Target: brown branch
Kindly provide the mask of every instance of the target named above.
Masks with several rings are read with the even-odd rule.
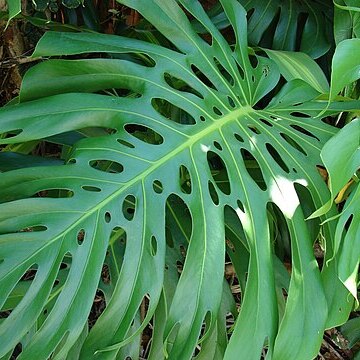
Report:
[[[19,65],[29,63],[36,61],[38,61],[44,59],[41,57],[37,57],[33,58],[29,57],[20,57],[16,58],[12,58],[7,60],[1,61],[0,62],[0,68],[10,68]]]

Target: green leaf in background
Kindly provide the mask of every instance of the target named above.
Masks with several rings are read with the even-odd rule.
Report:
[[[330,46],[329,34],[332,30],[332,16],[333,6],[332,1],[328,0],[303,1],[281,0],[237,0],[244,6],[248,13],[249,20],[248,31],[248,36],[250,45],[271,48],[275,50],[300,51],[306,53],[313,58],[317,58],[323,55],[329,50]],[[230,24],[220,5],[216,5],[209,12],[213,22],[220,28],[224,28]],[[203,27],[198,25],[197,27],[200,32]]]
[[[320,93],[329,93],[329,84],[323,72],[319,66],[311,57],[304,53],[297,52],[281,51],[267,49],[263,49],[266,53],[279,67],[280,72],[287,81],[298,79],[302,80],[310,85]]]
[[[359,5],[359,4],[357,0],[345,0],[341,1],[337,0],[338,1],[334,0],[334,3],[337,8],[344,10],[351,11],[360,12],[360,6],[356,6]]]
[[[351,319],[343,325],[341,326],[341,330],[342,334],[346,337],[349,342],[349,348],[352,348],[359,340],[360,342],[360,317],[356,317],[356,318]]]
[[[335,245],[337,250],[341,248],[338,264],[339,277],[357,301],[357,306],[359,305],[357,292],[358,280],[358,273],[360,257],[360,216],[359,212],[360,196],[360,187],[358,183],[346,201],[344,208],[342,211],[338,221],[335,236]],[[359,159],[358,166],[360,168],[360,155],[358,150],[358,155]]]
[[[327,143],[325,145],[321,153],[322,160],[329,174],[329,186],[331,193],[331,200],[333,201],[339,192],[352,177],[360,166],[360,119],[355,119],[347,125]]]
[[[329,174],[329,186],[331,193],[331,203],[339,192],[347,183],[360,167],[360,119],[355,119],[348,124],[325,145],[321,153],[322,160]],[[357,277],[360,255],[360,216],[359,212],[360,194],[360,186],[357,184],[346,203],[338,221],[335,236],[335,251],[339,251],[340,246],[342,246],[342,251],[339,260],[339,276],[356,300],[357,297]],[[320,211],[326,211],[327,207],[320,209]]]
[[[6,2],[8,6],[8,10],[9,16],[7,24],[8,27],[10,21],[21,12],[21,0],[6,0]]]
[[[360,65],[359,61],[360,55],[360,39],[348,39],[340,42],[336,48],[332,63],[331,83],[330,90],[330,100],[334,99],[341,90],[347,85],[359,79],[360,77]]]
[[[345,0],[343,1],[338,1],[334,10],[334,35],[336,44],[338,44],[343,40],[355,37],[360,38],[360,7],[349,7],[349,5],[353,3],[355,5],[359,4],[357,0]],[[344,5],[340,5],[341,2]]]
[[[329,191],[317,169],[322,147],[338,131],[316,117],[321,111],[327,116],[359,108],[359,101],[328,102],[318,98],[318,92],[305,82],[294,77],[282,86],[278,66],[269,58],[248,53],[246,12],[237,0],[219,0],[235,36],[235,47],[228,43],[197,0],[121,0],[122,4],[133,7],[171,42],[171,48],[134,39],[100,34],[47,32],[38,44],[33,56],[58,57],[33,66],[24,78],[19,103],[0,109],[0,144],[6,145],[48,139],[60,141],[76,131],[92,135],[71,143],[71,152],[63,165],[25,167],[0,174],[0,309],[11,312],[0,324],[0,358],[22,343],[20,360],[76,357],[87,360],[139,358],[140,333],[150,324],[154,335],[149,359],[188,360],[197,352],[198,358],[258,360],[266,347],[268,359],[311,359],[317,355],[325,328],[345,323],[353,305],[353,299],[338,277],[337,263],[342,251],[349,251],[349,243],[335,253],[334,224],[325,220],[336,214],[335,209],[321,217],[325,251],[324,266],[320,269],[314,255],[313,245],[320,235],[320,221],[306,222],[306,217],[329,199]],[[226,251],[233,262],[234,270],[239,277],[241,293],[240,312],[236,314],[224,273]],[[105,300],[104,310],[88,332],[86,325],[97,290],[103,292]],[[192,15],[212,37],[207,43],[194,29],[187,15]],[[230,312],[236,318],[228,340],[225,320]],[[280,260],[286,252],[291,263],[291,274],[287,274]],[[68,60],[65,55],[91,54],[90,58]],[[310,72],[319,86],[324,87],[314,66]],[[32,276],[24,287],[23,275],[31,272]],[[270,103],[262,101],[273,93]]]

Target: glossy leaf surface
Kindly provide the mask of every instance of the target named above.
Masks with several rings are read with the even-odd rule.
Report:
[[[330,224],[325,225],[328,264],[320,272],[312,249],[319,227],[309,228],[304,218],[313,210],[300,206],[300,199],[307,198],[315,209],[328,199],[328,190],[317,170],[322,146],[336,131],[315,116],[325,109],[325,115],[356,108],[358,103],[329,103],[315,99],[318,93],[305,83],[296,79],[286,83],[269,104],[264,99],[279,84],[280,72],[269,58],[248,55],[246,13],[236,0],[220,1],[236,36],[236,47],[229,45],[197,1],[159,1],[121,0],[123,4],[135,8],[174,44],[172,49],[132,39],[97,34],[45,33],[33,56],[59,56],[100,52],[102,57],[80,60],[48,60],[31,69],[25,77],[18,105],[8,106],[0,111],[1,144],[25,142],[91,128],[94,135],[76,142],[66,164],[18,169],[1,174],[0,237],[0,308],[13,311],[0,325],[1,356],[5,356],[32,330],[19,359],[31,359],[34,353],[40,358],[63,358],[80,346],[79,359],[112,359],[136,356],[141,332],[152,318],[155,325],[151,358],[190,359],[199,344],[199,357],[258,359],[265,344],[271,359],[293,358],[306,359],[316,356],[325,327],[344,322],[353,304],[337,275]],[[224,281],[225,252],[231,250],[236,272],[242,280],[242,304],[228,345],[224,316],[234,308]],[[291,277],[285,276],[274,249],[274,229],[277,225],[291,247]],[[106,308],[88,334],[84,330],[97,289],[105,294]],[[195,32],[184,11],[184,7],[212,36],[210,44]],[[22,276],[30,270],[35,273],[22,297],[17,296]],[[111,279],[106,283],[102,277],[105,265]],[[288,288],[286,299],[281,291]],[[282,220],[274,220],[277,213]],[[146,312],[140,309],[146,303]]]

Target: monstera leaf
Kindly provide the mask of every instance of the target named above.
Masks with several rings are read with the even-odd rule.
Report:
[[[305,218],[329,199],[329,191],[317,169],[323,145],[336,131],[315,116],[320,113],[325,116],[360,106],[349,102],[335,103],[316,99],[320,93],[300,79],[289,81],[279,91],[279,71],[271,59],[248,54],[246,12],[236,0],[222,0],[221,4],[236,36],[236,47],[229,45],[197,1],[121,0],[123,4],[135,8],[173,44],[172,49],[132,39],[98,34],[45,33],[33,56],[59,56],[92,53],[91,58],[80,60],[50,59],[32,68],[25,77],[19,104],[7,106],[0,111],[1,144],[19,143],[65,135],[79,130],[88,134],[74,144],[65,164],[17,169],[1,173],[0,238],[0,301],[3,319],[0,324],[0,356],[8,358],[19,341],[23,349],[18,359],[49,358],[112,359],[139,358],[140,333],[150,322],[153,336],[149,358],[190,359],[193,355],[200,359],[258,359],[264,350],[273,359],[308,359],[316,355],[325,328],[343,323],[351,310],[352,301],[337,275],[338,254],[334,255],[333,222],[327,222],[321,230],[326,252],[321,272],[314,257],[313,244],[319,234],[319,221],[306,222]],[[225,253],[233,262],[241,287],[241,308],[238,316],[227,284],[224,280]],[[106,308],[88,330],[87,321],[97,290],[105,294]],[[187,14],[197,19],[212,37],[207,43],[192,27]],[[237,318],[229,340],[225,321],[230,312]],[[286,247],[288,251],[291,275],[278,259]],[[334,209],[321,219],[335,214]]]

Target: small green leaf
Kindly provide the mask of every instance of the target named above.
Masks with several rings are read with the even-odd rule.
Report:
[[[360,39],[348,39],[340,42],[336,48],[332,63],[331,83],[330,90],[330,100],[333,100],[342,89],[347,85],[359,79],[360,77],[360,65],[359,61],[360,55]]]
[[[263,49],[272,60],[276,62],[282,75],[284,76],[287,81],[298,79],[302,80],[310,85],[320,93],[329,93],[329,84],[323,72],[319,66],[311,57],[304,53]]]
[[[340,329],[342,334],[346,337],[349,342],[349,348],[352,348],[359,340],[360,342],[360,317],[356,317],[356,318],[351,319],[348,321],[343,325],[342,325]]]
[[[10,21],[21,12],[21,0],[8,0],[6,1],[8,6],[9,18],[6,26],[8,26]]]
[[[360,166],[360,119],[355,119],[338,132],[338,133],[325,144],[321,152],[321,156],[323,163],[329,174],[329,187],[331,194],[331,199],[326,204],[311,215],[311,218],[322,215],[330,209],[335,198],[339,192],[351,178]]]

